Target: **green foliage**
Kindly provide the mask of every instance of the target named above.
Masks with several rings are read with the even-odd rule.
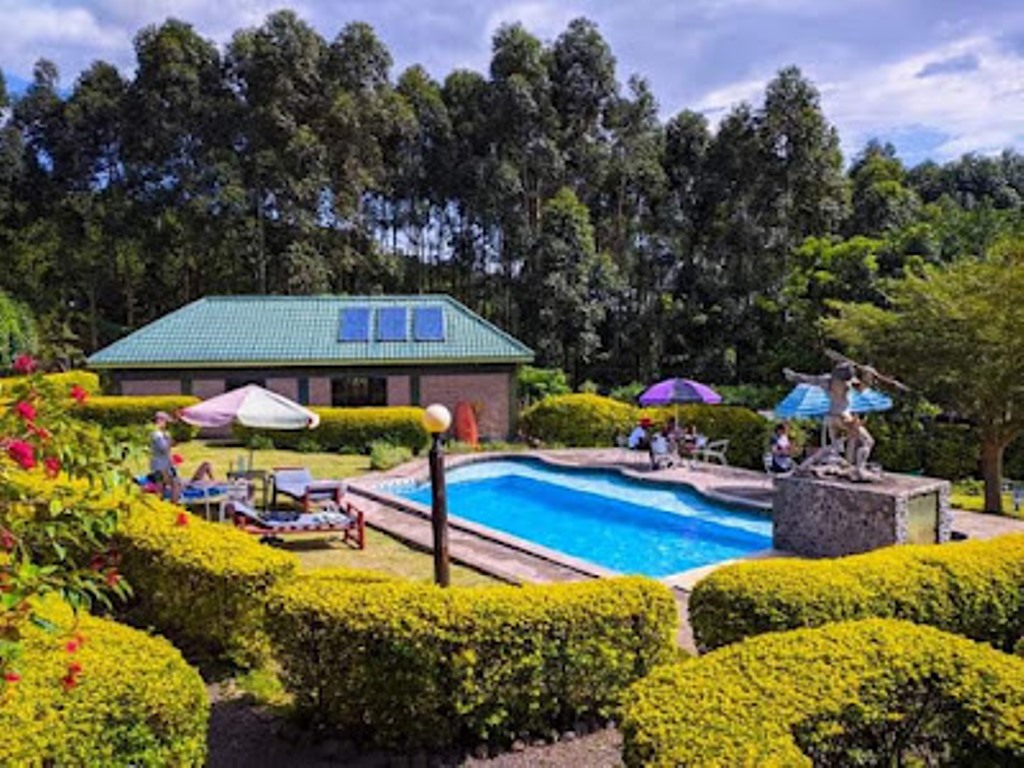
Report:
[[[571,394],[550,397],[526,409],[520,416],[520,429],[527,438],[549,444],[559,443],[575,447],[602,447],[615,445],[616,436],[628,434],[636,418],[636,409],[632,406],[593,394]]]
[[[197,766],[205,765],[209,701],[202,677],[183,660],[181,653],[165,640],[113,622],[83,614],[76,617],[57,601],[48,601],[40,613],[60,629],[55,633],[32,627],[26,633],[21,679],[7,685],[0,701],[0,764],[9,765]],[[73,654],[65,648],[75,635],[81,639],[80,646]],[[72,675],[68,667],[73,663],[81,665],[80,673]],[[64,682],[71,676],[77,682],[69,689]]]
[[[767,385],[751,384],[717,385],[712,388],[723,397],[722,404],[727,405],[743,406],[752,410],[771,410],[787,395],[791,388],[784,384]]]
[[[538,368],[526,365],[519,368],[517,375],[517,394],[519,402],[525,407],[551,396],[569,394],[571,390],[564,371],[558,368]]]
[[[608,394],[610,398],[624,403],[633,404],[637,403],[639,397],[647,387],[647,385],[635,381],[627,384],[615,387],[610,390]]]
[[[273,438],[268,434],[262,433],[250,434],[244,444],[252,450],[275,450],[275,444]],[[297,450],[300,442],[296,441],[294,448]]]
[[[693,660],[660,668],[630,690],[623,708],[624,759],[627,766],[699,766],[729,768],[733,766],[892,765],[1009,765],[1024,762],[1024,660],[934,629],[891,620],[865,620],[752,638]]]
[[[304,715],[344,729],[358,739],[389,749],[411,750],[485,741],[506,745],[523,733],[544,733],[587,716],[606,716],[613,712],[626,686],[674,656],[675,603],[669,591],[655,582],[634,578],[561,585],[458,589],[400,583],[358,585],[343,577],[333,584],[324,577],[301,577],[277,588],[271,598],[268,624],[286,685]]]
[[[295,447],[295,451],[302,453],[318,453],[323,451],[322,447],[316,439],[307,437],[296,442]]]
[[[17,356],[25,354],[35,354],[39,349],[38,331],[35,318],[27,306],[13,299],[5,292],[0,289],[0,369],[9,369]]]
[[[267,659],[268,647],[262,627],[265,596],[269,589],[295,572],[298,562],[293,555],[261,545],[256,537],[233,528],[201,519],[148,495],[133,502],[115,536],[121,555],[121,569],[134,587],[134,598],[129,604],[125,615],[132,623],[155,627],[179,646],[206,655],[222,656],[240,665],[257,665]]]
[[[163,411],[173,416],[176,411],[199,402],[198,398],[191,396],[93,396],[77,407],[75,413],[79,418],[96,423],[105,428],[115,427],[151,425],[156,412]],[[168,430],[175,441],[182,442],[193,439],[198,433],[198,428],[175,419],[168,424]]]
[[[347,451],[368,454],[374,442],[384,442],[403,447],[417,454],[427,444],[428,436],[422,422],[422,409],[414,407],[314,408],[321,419],[317,429],[302,431],[282,431],[254,430],[237,426],[232,429],[245,444],[254,436],[263,436],[270,439],[277,448],[294,449],[304,440],[314,440],[324,451]]]
[[[381,441],[374,441],[370,447],[370,467],[374,470],[386,471],[412,459],[412,451],[406,446],[395,446],[389,443]]]
[[[717,648],[756,634],[823,624],[834,621],[872,617],[904,619],[930,625],[1010,650],[1024,633],[1024,535],[1012,535],[991,540],[928,546],[898,546],[840,559],[816,561],[775,559],[721,567],[695,585],[688,608],[697,643],[704,648]]]

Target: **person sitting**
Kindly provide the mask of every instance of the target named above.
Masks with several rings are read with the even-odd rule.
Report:
[[[655,434],[650,443],[650,456],[652,469],[657,469],[674,466],[675,462],[669,442],[665,434],[661,432]]]
[[[677,421],[674,417],[670,417],[667,421],[664,433],[672,449],[676,452],[682,454],[685,437],[685,433],[683,429],[679,427]]]
[[[692,457],[700,450],[707,445],[707,438],[698,431],[695,424],[689,423],[682,433],[680,445],[680,454]]]
[[[774,473],[786,473],[791,472],[793,468],[792,445],[788,435],[788,426],[784,423],[780,423],[775,427],[771,442],[771,459],[770,470]]]
[[[627,438],[627,447],[632,450],[641,450],[649,448],[650,441],[649,428],[652,422],[647,418],[642,418]]]

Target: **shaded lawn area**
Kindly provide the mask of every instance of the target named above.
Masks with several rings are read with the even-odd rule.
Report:
[[[950,499],[950,503],[953,508],[975,512],[984,512],[984,496],[977,487],[977,482],[970,483],[954,483]],[[1020,519],[1024,518],[1023,512],[1014,510],[1012,493],[1002,493],[1002,502],[1003,516]]]
[[[296,554],[304,570],[350,568],[373,570],[416,581],[431,582],[433,578],[433,562],[431,554],[410,547],[385,533],[368,528],[365,549],[361,551],[342,544],[330,544],[321,536],[314,535],[290,538],[281,548]],[[331,453],[303,453],[277,449],[254,451],[254,468],[269,470],[276,466],[305,466],[318,479],[348,478],[360,475],[369,470],[369,456]],[[200,440],[175,445],[174,451],[182,456],[184,462],[178,469],[182,477],[189,478],[201,462],[210,460],[216,477],[223,478],[230,466],[243,456],[248,460],[248,449],[238,445],[226,445]],[[471,569],[452,564],[452,583],[456,586],[494,585],[501,582]]]

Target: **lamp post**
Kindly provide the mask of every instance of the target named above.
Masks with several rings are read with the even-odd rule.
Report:
[[[423,424],[432,437],[431,447],[429,453],[429,461],[432,495],[432,517],[434,572],[435,583],[443,587],[449,586],[450,576],[448,545],[447,505],[442,436],[450,426],[452,417],[448,409],[441,404],[433,404],[426,408],[423,415]]]

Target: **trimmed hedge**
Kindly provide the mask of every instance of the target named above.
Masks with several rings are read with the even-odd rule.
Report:
[[[719,568],[697,584],[690,598],[689,613],[698,645],[709,650],[764,632],[816,626],[835,621],[873,617],[899,618],[930,625],[1010,650],[1024,634],[1024,535],[1012,535],[990,540],[939,545],[897,546],[840,559],[812,561],[792,559],[753,561]]]
[[[269,647],[263,628],[265,595],[273,585],[297,571],[298,561],[293,554],[266,547],[254,536],[223,524],[209,523],[153,496],[146,496],[133,503],[131,511],[120,524],[115,540],[122,556],[121,568],[135,594],[124,615],[133,623],[154,626],[181,647],[225,657],[242,666],[259,664],[267,659]]]
[[[210,706],[203,681],[169,642],[105,619],[80,614],[75,631],[84,637],[84,643],[72,656],[64,648],[67,638],[29,626],[25,631],[23,654],[18,665],[22,680],[8,685],[0,700],[0,765],[203,766],[206,755],[206,730]],[[47,601],[42,613],[65,629],[74,625],[70,609],[56,601]],[[71,662],[82,664],[77,685],[66,691],[62,683]]]
[[[192,396],[102,396],[92,397],[74,408],[74,414],[80,418],[96,423],[104,427],[125,427],[151,425],[156,411],[165,411],[172,415],[179,409],[198,403],[199,399]],[[172,421],[167,428],[175,441],[188,441],[198,434],[199,429],[179,421]]]
[[[561,444],[574,447],[604,447],[614,445],[617,436],[629,434],[636,420],[638,411],[634,406],[593,394],[570,394],[548,397],[523,411],[520,418],[520,430],[528,438],[549,444]]]
[[[333,586],[323,580],[301,577],[275,588],[269,600],[268,627],[286,687],[294,694],[297,707],[305,716],[343,728],[355,737],[379,747],[410,750],[476,742],[508,743],[525,732],[543,733],[590,715],[606,716],[616,707],[625,688],[658,664],[674,659],[675,603],[668,588],[650,580],[628,578],[563,585],[451,589],[405,583],[358,585],[342,578]]]
[[[623,710],[624,757],[627,766],[719,766],[904,765],[899,754],[931,757],[920,764],[963,765],[1024,765],[1024,660],[931,628],[890,620],[868,620],[758,637],[681,664],[660,668],[629,691]]]
[[[426,446],[429,437],[422,423],[423,409],[413,407],[317,408],[312,409],[322,419],[317,429],[298,431],[282,431],[256,430],[239,427],[234,428],[235,434],[246,444],[255,434],[270,439],[276,448],[297,449],[302,441],[315,441],[321,450],[330,451],[346,450],[369,454],[372,442],[385,442],[395,446],[406,447],[416,454]]]
[[[101,388],[98,375],[92,372],[83,370],[73,370],[61,372],[44,374],[44,378],[49,382],[68,393],[73,386],[77,385],[87,392],[90,396],[99,394]],[[24,382],[27,377],[21,376],[0,377],[0,398],[5,397],[12,387]]]

